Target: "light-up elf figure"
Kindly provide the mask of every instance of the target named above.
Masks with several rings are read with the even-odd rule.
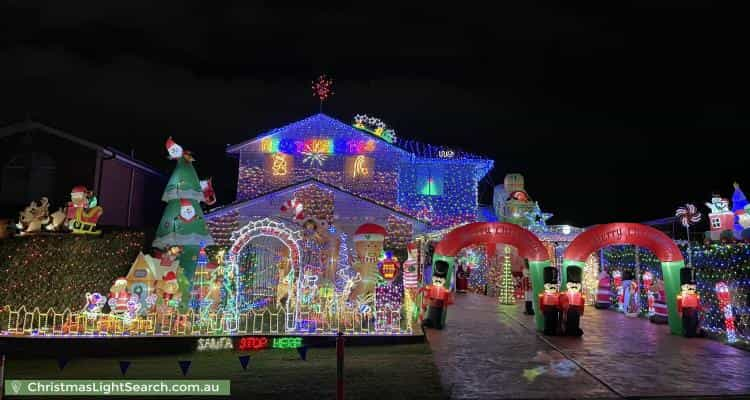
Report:
[[[560,317],[559,291],[558,290],[559,286],[557,277],[558,273],[557,268],[548,266],[543,269],[544,290],[539,296],[538,300],[539,308],[544,317],[544,327],[543,331],[545,335],[557,335]]]
[[[584,313],[585,297],[582,293],[582,271],[580,267],[574,266],[569,266],[566,270],[567,275],[566,290],[560,294],[559,300],[564,322],[564,334],[570,336],[580,336],[584,333],[580,328],[580,318]]]
[[[695,278],[695,269],[688,267],[680,269],[680,276],[681,292],[677,297],[677,305],[678,313],[681,315],[683,327],[683,333],[685,337],[694,337],[699,336],[700,329],[699,324],[699,313],[701,310],[700,297],[697,293],[697,288]]]
[[[423,312],[425,316],[422,321],[422,325],[429,328],[442,329],[445,323],[447,315],[447,306],[454,303],[453,294],[449,288],[450,282],[448,281],[449,263],[438,259],[435,263],[432,273],[431,284],[419,289],[423,294]]]

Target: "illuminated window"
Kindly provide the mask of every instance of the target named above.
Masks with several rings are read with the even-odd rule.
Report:
[[[420,194],[430,196],[439,196],[443,194],[443,172],[436,169],[425,166],[423,167],[418,167],[417,172],[417,192]]]

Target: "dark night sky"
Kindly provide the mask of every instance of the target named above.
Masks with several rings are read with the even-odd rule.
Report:
[[[147,2],[122,2],[118,7],[102,8],[106,1],[72,5],[58,1],[42,7],[28,1],[4,1],[0,7],[0,122],[4,124],[30,118],[103,144],[109,144],[169,171],[172,167],[164,158],[163,141],[169,135],[196,154],[199,175],[213,176],[223,202],[233,201],[237,162],[224,156],[224,146],[317,112],[317,101],[310,95],[310,81],[321,72],[334,76],[336,94],[325,106],[325,113],[348,122],[356,112],[379,116],[402,136],[437,144],[453,145],[496,160],[491,179],[500,184],[506,172],[523,172],[530,195],[555,216],[551,222],[584,225],[618,220],[641,221],[670,215],[678,205],[690,200],[702,205],[715,189],[730,197],[734,179],[750,190],[748,151],[748,66],[744,13],[714,9],[703,3],[679,2],[681,8],[661,7],[668,2],[647,1],[617,8],[576,8],[550,3],[535,5],[532,1],[504,2],[496,9],[460,8],[460,2],[443,9],[435,3],[401,10],[376,9],[371,1],[362,9],[310,5],[306,8],[271,8],[238,1],[233,7],[215,8],[187,1],[179,8]]]

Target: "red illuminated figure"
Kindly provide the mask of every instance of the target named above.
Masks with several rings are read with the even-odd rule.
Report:
[[[695,337],[699,335],[699,312],[701,311],[700,300],[697,290],[694,274],[694,269],[687,267],[680,270],[681,293],[677,297],[677,309],[681,316],[683,327],[683,333],[685,337]]]
[[[469,267],[459,263],[456,274],[456,293],[465,293],[468,289]]]
[[[585,296],[581,293],[582,287],[582,271],[580,267],[576,266],[570,266],[566,269],[567,277],[566,290],[560,294],[560,308],[562,312],[564,324],[564,334],[570,336],[580,336],[584,333],[580,328],[580,317],[584,314]]]
[[[538,301],[540,310],[544,316],[544,329],[543,331],[545,335],[556,335],[559,329],[560,313],[560,296],[558,290],[557,275],[558,273],[555,267],[548,266],[544,268],[543,274],[544,278],[544,291],[539,296]]]
[[[732,307],[730,294],[728,285],[724,282],[718,282],[715,286],[716,295],[719,301],[719,306],[724,315],[726,336],[728,342],[730,343],[737,342],[734,317]]]
[[[426,317],[422,322],[422,326],[438,329],[442,329],[445,323],[447,306],[454,303],[453,294],[447,285],[449,284],[447,280],[449,265],[447,262],[441,260],[435,262],[432,277],[432,283],[420,289],[423,294],[422,309],[424,314],[426,310]]]

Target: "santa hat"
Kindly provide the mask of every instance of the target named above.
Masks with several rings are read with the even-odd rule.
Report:
[[[186,199],[180,199],[180,206],[183,207],[191,206],[192,208],[192,204],[190,200]]]
[[[176,275],[174,271],[169,271],[168,273],[163,276],[163,280],[166,281],[172,281],[176,280]]]
[[[170,135],[166,141],[165,146],[168,152],[172,147],[178,146],[176,142],[175,143]]]
[[[74,189],[71,190],[71,194],[84,193],[88,192],[86,187],[82,185],[79,185],[72,188]]]
[[[360,226],[355,232],[353,240],[356,241],[361,241],[365,240],[370,241],[383,241],[387,233],[386,229],[379,225],[370,223],[367,223]]]

